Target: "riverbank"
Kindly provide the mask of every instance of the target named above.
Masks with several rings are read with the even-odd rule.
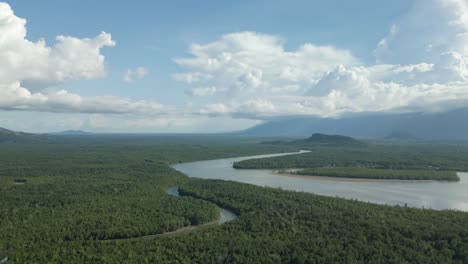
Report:
[[[234,213],[226,209],[216,206],[221,211],[217,219],[213,221],[197,225],[192,225],[179,228],[175,230],[157,234],[139,236],[135,237],[125,238],[112,239],[102,240],[103,241],[124,241],[144,239],[148,239],[162,237],[170,236],[185,233],[190,233],[196,231],[215,225],[220,225],[233,220],[238,217]],[[164,191],[171,196],[180,197],[179,191],[177,186],[169,188]]]
[[[206,223],[198,225],[193,225],[180,228],[173,231],[170,231],[158,234],[140,236],[136,237],[126,238],[111,239],[103,240],[101,241],[127,241],[145,239],[150,239],[154,238],[171,236],[180,234],[185,233],[189,233],[197,231],[214,225],[219,225],[220,222],[222,218],[221,214],[216,220]]]
[[[436,182],[436,180],[414,180],[392,179],[381,179],[361,178],[357,178],[335,177],[329,176],[307,175],[302,175],[291,172],[271,171],[272,174],[277,175],[294,178],[303,179],[326,181],[343,182],[394,182],[398,183],[399,182],[421,183],[425,183]]]
[[[417,180],[415,181],[427,180],[451,182],[457,182],[461,180],[454,171],[429,170],[427,169],[415,169],[411,170],[405,169],[380,169],[360,167],[315,167],[313,168],[304,168],[300,170],[284,170],[284,172],[307,176],[317,176],[341,178],[385,180]]]
[[[459,182],[424,180],[400,180],[356,179],[309,176],[303,176],[291,174],[278,174],[276,170],[267,169],[259,170],[245,169],[239,170],[232,167],[233,162],[264,157],[265,156],[247,156],[235,158],[222,159],[176,164],[171,167],[191,177],[210,179],[220,179],[228,181],[234,181],[257,185],[311,193],[332,197],[338,197],[368,202],[372,203],[405,206],[421,208],[430,208],[438,210],[445,210],[450,209],[455,210],[468,211],[468,194],[466,190],[468,186],[468,174],[458,172]]]

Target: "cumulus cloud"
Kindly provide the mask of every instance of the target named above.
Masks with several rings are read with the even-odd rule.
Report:
[[[276,88],[290,85],[292,83],[298,83],[304,86],[308,86],[314,83],[325,71],[330,70],[341,64],[352,65],[358,63],[349,51],[341,50],[331,46],[319,46],[308,43],[303,45],[294,51],[285,51],[284,46],[284,41],[281,37],[253,32],[240,32],[223,35],[219,40],[206,44],[192,44],[190,51],[192,57],[175,59],[176,63],[188,69],[188,72],[172,75],[175,80],[197,85],[209,83],[208,87],[216,87],[229,94],[244,95],[271,90],[274,84]]]
[[[214,94],[222,92],[224,90],[214,87],[199,87],[195,88],[192,88],[188,90],[185,91],[186,94],[193,97],[200,97],[214,95]]]
[[[392,26],[387,36],[380,41],[375,51],[377,61],[380,62],[398,64],[411,64],[423,62],[436,63],[440,60],[440,55],[449,52],[455,52],[468,57],[468,49],[467,45],[468,39],[468,3],[464,0],[416,0],[414,5],[411,10]]]
[[[18,81],[25,85],[27,84],[28,89],[35,89],[43,86],[71,80],[86,79],[90,79],[105,76],[104,56],[100,52],[101,48],[115,45],[110,34],[103,32],[96,37],[91,39],[88,38],[80,39],[68,36],[56,36],[57,43],[51,47],[46,45],[45,40],[40,40],[36,42],[32,42],[26,39],[26,20],[16,16],[8,4],[0,2],[0,79],[3,84],[10,84]]]
[[[232,102],[227,104],[223,103],[208,104],[199,111],[199,114],[213,116],[231,116],[239,118],[260,119],[266,119],[270,118],[276,114],[276,109],[272,102],[268,100],[262,99],[254,99],[244,102],[240,103],[236,102]]]
[[[376,63],[365,63],[354,57],[349,51],[330,46],[320,46],[308,43],[291,52],[284,49],[284,41],[281,37],[251,32],[241,32],[223,35],[220,39],[206,44],[193,44],[190,49],[191,57],[175,59],[176,63],[185,68],[187,72],[177,74],[175,79],[197,87],[217,87],[215,88],[191,88],[188,94],[210,96],[218,100],[222,100],[223,104],[211,104],[203,109],[203,113],[243,116],[247,113],[253,118],[267,118],[271,116],[303,114],[325,116],[336,116],[348,112],[403,111],[438,111],[466,105],[468,101],[468,3],[464,0],[416,0],[414,6],[389,28],[388,34],[377,44],[374,51]],[[264,101],[252,101],[252,98],[260,98]]]
[[[340,66],[333,70],[326,73],[305,95],[312,96],[323,96],[323,104],[328,105],[331,112],[356,111],[387,111],[391,110],[432,111],[444,110],[454,107],[459,107],[468,102],[468,37],[468,3],[463,0],[418,0],[408,14],[392,25],[387,36],[380,41],[375,49],[376,59],[381,63],[371,66]]]
[[[266,119],[288,115],[299,115],[337,116],[347,112],[406,111],[437,111],[466,105],[468,101],[468,3],[464,0],[416,0],[413,8],[390,26],[374,49],[375,62],[364,62],[347,50],[329,45],[304,44],[292,49],[285,49],[285,39],[279,36],[252,32],[241,32],[226,34],[211,42],[191,45],[188,56],[173,59],[182,70],[172,75],[173,79],[186,85],[185,94],[191,97],[189,107],[170,107],[146,100],[137,101],[113,96],[87,97],[64,90],[54,91],[49,88],[53,85],[75,80],[99,78],[106,75],[105,59],[101,52],[102,48],[116,45],[111,36],[104,32],[93,38],[78,38],[59,35],[52,46],[42,40],[34,42],[27,39],[26,20],[15,16],[8,4],[0,3],[0,109],[51,112],[70,112],[116,114],[159,115],[170,116],[167,120],[173,120],[176,115],[185,118],[192,115],[226,118]],[[149,73],[144,67],[138,67],[126,71],[122,77],[124,81],[131,82],[142,78]]]
[[[214,77],[210,75],[205,73],[197,72],[190,72],[188,73],[181,73],[173,74],[172,77],[174,80],[188,83],[189,84],[196,83],[204,80],[208,80]]]
[[[218,115],[224,115],[230,113],[231,111],[229,107],[222,103],[217,103],[213,104],[209,104],[202,108],[201,107],[200,114],[211,115],[215,116]]]
[[[24,110],[44,112],[61,112],[98,113],[121,114],[127,113],[151,115],[167,114],[171,109],[155,102],[145,101],[137,101],[119,97],[111,96],[102,96],[86,98],[76,94],[63,90],[52,92],[42,92],[32,93],[27,89],[20,86],[19,81],[9,85],[4,85],[0,84],[0,109],[7,110]]]
[[[126,82],[132,82],[136,79],[141,79],[145,77],[148,73],[148,70],[145,68],[140,66],[133,70],[131,69],[127,69],[123,76],[123,80]]]
[[[105,57],[100,53],[103,47],[116,45],[110,34],[103,32],[94,38],[87,38],[81,39],[69,36],[56,36],[56,43],[52,46],[48,46],[44,40],[33,42],[27,39],[26,20],[16,16],[10,6],[5,3],[0,3],[0,109],[7,110],[25,110],[47,112],[116,113],[137,113],[156,114],[164,112],[163,107],[158,103],[147,101],[133,101],[128,99],[110,96],[91,97],[87,98],[75,93],[71,93],[65,90],[55,91],[48,89],[51,85],[57,84],[72,80],[83,80],[97,78],[105,76]],[[138,78],[146,75],[146,70],[138,68],[132,74]]]

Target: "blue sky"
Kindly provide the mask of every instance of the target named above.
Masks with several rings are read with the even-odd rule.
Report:
[[[372,61],[372,51],[377,43],[386,33],[392,22],[409,7],[411,1],[405,0],[378,2],[370,0],[346,1],[341,0],[323,1],[227,1],[134,1],[130,4],[126,1],[67,1],[53,0],[36,1],[17,0],[8,1],[17,15],[28,20],[28,38],[34,40],[45,38],[48,43],[53,43],[57,34],[69,35],[82,38],[94,36],[102,31],[110,32],[117,43],[116,47],[102,51],[106,56],[109,78],[62,85],[72,90],[79,90],[85,95],[97,95],[101,92],[141,99],[149,97],[156,97],[167,102],[179,103],[188,100],[182,96],[184,85],[172,81],[171,74],[178,71],[178,67],[172,59],[185,55],[191,43],[203,43],[215,40],[223,34],[234,32],[253,31],[281,36],[286,39],[286,48],[294,49],[307,42],[325,45],[333,45],[351,50],[360,57]],[[121,75],[128,67],[145,66],[153,74],[135,84],[129,85],[121,82]]]
[[[426,111],[446,110],[447,105],[464,106],[467,74],[464,64],[468,51],[462,47],[466,40],[456,37],[468,32],[467,9],[464,0],[330,1],[66,1],[53,0],[32,1],[4,1],[4,22],[14,30],[17,44],[4,44],[3,51],[13,46],[25,48],[12,51],[22,60],[12,59],[4,68],[4,76],[16,76],[21,67],[14,63],[21,60],[26,70],[39,65],[48,65],[36,69],[42,76],[19,75],[3,84],[5,102],[0,101],[0,126],[36,132],[76,129],[95,131],[134,132],[215,132],[241,129],[266,120],[292,115],[308,115],[336,117],[348,112]],[[67,41],[62,50],[56,47],[58,35],[70,36],[79,41],[100,37],[98,46],[77,46]],[[35,55],[45,51],[38,43],[43,38],[54,55]],[[20,34],[21,22],[16,18],[26,18],[27,36]],[[14,13],[7,16],[7,7]],[[428,22],[426,17],[432,17],[434,21]],[[448,92],[449,96],[436,96]]]

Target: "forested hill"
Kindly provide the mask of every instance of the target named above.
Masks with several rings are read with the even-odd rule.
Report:
[[[293,145],[305,147],[310,146],[359,146],[364,145],[364,143],[351,137],[340,135],[331,135],[316,133],[306,139],[290,140],[264,141],[263,144],[272,144]]]
[[[296,143],[306,143],[311,144],[330,145],[357,145],[364,144],[361,142],[351,137],[339,135],[329,135],[317,133],[315,133],[310,137],[304,140],[297,140],[293,142]]]

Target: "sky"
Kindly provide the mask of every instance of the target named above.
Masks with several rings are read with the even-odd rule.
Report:
[[[338,118],[351,113],[438,112],[468,106],[468,0],[406,0],[384,1],[365,0],[267,1],[261,0],[239,1],[124,1],[0,0],[0,127],[29,132],[48,132],[77,129],[95,132],[193,133],[234,131],[279,118],[307,115],[328,118]]]

